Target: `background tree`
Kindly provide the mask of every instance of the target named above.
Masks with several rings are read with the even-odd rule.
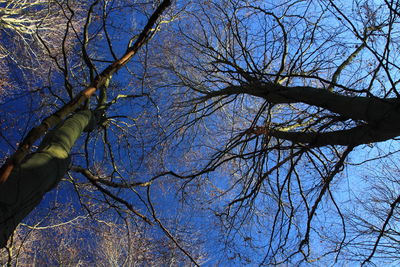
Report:
[[[79,215],[81,211],[65,207],[65,203],[60,202],[52,206],[47,215],[40,218],[36,218],[35,225],[21,224],[14,235],[12,245],[3,250],[0,259],[0,263],[5,266],[53,266],[57,265],[68,266],[86,266],[90,265],[111,266],[175,266],[181,264],[190,265],[190,261],[173,243],[170,239],[153,231],[155,227],[150,227],[134,217],[128,217],[123,223],[115,223],[115,218],[108,218],[97,212],[91,219],[88,215]],[[198,233],[191,233],[189,228],[181,230],[182,240],[192,240],[194,245],[199,238]],[[192,249],[198,259],[206,256],[201,242],[199,242],[196,249]]]
[[[0,51],[0,62],[2,69],[1,75],[2,85],[2,90],[13,90],[13,95],[17,94],[19,90],[26,92],[27,87],[32,87],[31,90],[35,89],[44,80],[48,80],[48,77],[52,72],[48,70],[58,68],[62,71],[62,66],[58,64],[62,59],[64,53],[67,57],[71,52],[74,35],[72,29],[80,29],[83,17],[82,9],[74,7],[73,11],[70,6],[78,6],[77,2],[68,1],[28,0],[30,1],[12,0],[10,1],[0,1],[0,32],[1,36]],[[5,96],[3,91],[2,97]]]

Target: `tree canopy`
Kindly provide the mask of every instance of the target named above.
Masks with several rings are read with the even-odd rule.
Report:
[[[400,110],[398,84],[400,79],[398,66],[400,7],[396,1],[371,1],[293,0],[272,1],[250,0],[174,1],[85,1],[79,6],[70,1],[46,0],[16,1],[0,1],[0,56],[0,64],[6,66],[0,74],[2,94],[1,141],[3,163],[0,190],[13,197],[20,190],[8,186],[30,176],[30,172],[21,176],[26,165],[41,153],[49,140],[59,140],[63,129],[83,114],[91,114],[82,127],[71,126],[71,132],[78,134],[66,151],[71,163],[59,176],[63,178],[57,187],[53,184],[34,199],[40,199],[47,189],[72,198],[70,202],[61,199],[57,205],[73,205],[78,211],[62,217],[54,225],[85,217],[85,230],[100,224],[99,229],[124,229],[124,235],[111,230],[116,239],[126,238],[129,249],[137,248],[138,236],[146,236],[142,243],[149,247],[130,259],[140,264],[233,264],[264,265],[345,263],[370,264],[399,263],[399,211],[400,195],[397,162]],[[25,223],[14,234],[17,246],[30,248],[29,244],[21,241],[29,228],[40,234],[30,235],[39,240],[46,229],[53,229],[50,222],[42,222],[39,209],[28,218],[35,226]],[[104,240],[108,230],[99,230],[97,246],[107,252],[111,245]],[[7,244],[8,262],[16,261],[11,239]],[[167,252],[151,244],[159,239],[164,235]],[[0,202],[3,211],[10,209],[4,195]],[[51,209],[50,199],[41,204],[41,210]],[[105,257],[94,254],[88,258],[104,261]],[[151,255],[179,255],[175,257],[151,257]],[[33,174],[47,181],[50,176]],[[94,125],[83,131],[89,121]],[[55,208],[51,216],[61,213]],[[11,210],[20,210],[22,203]]]

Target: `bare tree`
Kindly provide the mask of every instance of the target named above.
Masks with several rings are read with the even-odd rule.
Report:
[[[175,37],[158,49],[152,50],[152,64],[157,67],[149,76],[163,73],[164,83],[154,81],[154,87],[174,87],[173,104],[162,111],[169,114],[165,121],[166,136],[176,138],[169,148],[179,153],[166,160],[165,165],[169,166],[180,157],[182,165],[170,168],[170,176],[185,180],[183,190],[190,194],[193,186],[202,184],[206,191],[214,192],[207,200],[216,204],[216,213],[229,236],[226,240],[227,247],[239,251],[231,254],[231,259],[240,262],[251,260],[261,265],[323,261],[353,261],[365,264],[371,262],[382,263],[389,258],[394,259],[397,243],[386,244],[381,237],[397,238],[393,226],[400,198],[390,184],[383,185],[393,196],[385,201],[373,231],[368,235],[354,224],[350,211],[359,207],[357,202],[345,197],[343,180],[349,180],[363,189],[357,193],[365,193],[366,186],[342,172],[360,153],[370,153],[367,162],[376,158],[376,149],[382,146],[381,158],[397,152],[396,139],[400,133],[396,122],[399,118],[398,105],[397,28],[399,21],[398,5],[394,2],[352,1],[207,1],[191,7],[186,14],[188,19],[180,22],[179,26],[163,34]],[[375,206],[383,201],[372,201],[367,211],[378,216]],[[355,258],[343,252],[345,247],[360,254]],[[254,249],[246,251],[240,243]],[[392,140],[392,146],[381,143]]]
[[[94,8],[101,3],[97,1],[90,5],[87,12],[87,16],[83,31],[83,39],[81,43],[82,57],[90,75],[89,83],[86,88],[76,95],[69,80],[69,73],[67,55],[63,50],[64,64],[65,68],[60,67],[65,83],[65,89],[71,99],[69,102],[65,102],[53,115],[47,116],[40,125],[32,129],[20,144],[16,152],[6,161],[1,170],[1,225],[1,245],[3,246],[16,226],[38,203],[46,191],[52,189],[65,174],[69,167],[70,157],[70,152],[72,148],[84,129],[93,129],[94,125],[105,122],[102,118],[104,111],[114,102],[106,103],[106,89],[113,74],[127,63],[137,52],[154,34],[157,30],[157,23],[164,10],[170,5],[170,1],[163,1],[149,18],[147,23],[134,42],[129,42],[128,46],[122,56],[118,58],[112,53],[114,58],[102,72],[96,75],[97,70],[90,57],[87,48],[89,41],[95,39],[97,31],[94,36],[89,36],[89,29],[91,25]],[[63,118],[82,107],[83,101],[89,104],[88,99],[95,93],[97,89],[101,89],[100,98],[97,105],[97,116],[88,107],[66,119]],[[43,136],[47,131],[55,126],[51,133],[47,133],[37,151],[27,158],[31,148],[35,141]],[[107,35],[105,21],[100,21],[101,30]],[[51,48],[46,44],[45,39],[40,40],[51,55]],[[107,3],[101,9],[105,20]],[[136,214],[149,222],[143,215],[130,208]],[[117,198],[106,189],[102,190],[112,197]],[[91,180],[92,183],[100,188],[96,181]],[[68,32],[68,23],[65,37]],[[110,43],[108,48],[112,49]],[[126,202],[121,200],[122,204]]]
[[[77,32],[74,33],[72,29],[79,29],[83,18],[82,9],[78,8],[70,9],[78,3],[70,1],[62,1],[34,0],[30,1],[12,0],[12,1],[0,1],[0,32],[1,36],[0,49],[0,64],[2,67],[1,78],[3,82],[2,89],[13,90],[13,95],[18,91],[34,90],[36,85],[46,81],[51,73],[50,69],[62,68],[60,64],[63,59],[63,54],[66,56],[70,55]]]

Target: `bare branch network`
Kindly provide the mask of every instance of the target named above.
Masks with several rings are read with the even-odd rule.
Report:
[[[99,262],[115,257],[114,265],[134,264],[145,265],[270,265],[400,264],[399,220],[400,185],[398,163],[400,127],[400,93],[399,42],[400,4],[395,1],[358,1],[304,0],[266,1],[262,0],[162,1],[115,1],[0,0],[0,109],[2,113],[0,131],[3,165],[0,171],[0,242],[6,249],[1,261],[13,265],[32,256],[30,242],[49,242],[44,233],[55,235],[84,222],[81,238],[91,233],[98,238],[95,245],[105,252],[96,256]],[[123,236],[111,231],[115,239],[126,239],[127,248],[119,253],[110,249],[109,225],[124,232]],[[68,195],[75,210],[62,214],[58,206],[68,206],[67,201],[43,201],[38,210],[31,212],[46,193],[48,198]],[[121,262],[124,255],[138,248],[141,235],[146,249]],[[165,240],[166,250],[151,244]],[[91,224],[99,226],[99,233],[93,234]],[[54,211],[43,217],[40,212],[48,209]],[[28,215],[27,222],[14,229]],[[60,265],[61,257],[53,260]],[[89,244],[77,243],[84,248]]]

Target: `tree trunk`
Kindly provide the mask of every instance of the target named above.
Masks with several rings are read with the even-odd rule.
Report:
[[[0,185],[0,247],[4,247],[9,237],[20,222],[25,217],[39,204],[44,194],[55,187],[68,170],[70,163],[70,151],[76,141],[84,130],[94,122],[91,110],[85,110],[77,113],[63,121],[60,125],[46,135],[43,140],[37,151],[29,156],[26,161],[19,166],[13,169],[7,181]]]
[[[204,92],[205,96],[196,99],[204,101],[213,97],[244,94],[250,95],[262,98],[272,104],[286,104],[301,103],[326,109],[339,115],[346,119],[350,119],[356,121],[362,121],[362,125],[335,131],[314,132],[310,131],[282,131],[274,129],[265,129],[264,132],[271,136],[282,139],[298,143],[308,144],[312,146],[340,145],[347,146],[356,146],[362,144],[366,144],[385,141],[400,136],[400,128],[397,123],[400,119],[400,102],[398,98],[381,98],[377,97],[349,96],[343,95],[321,88],[317,88],[306,86],[296,86],[292,87],[269,83],[261,84],[253,85],[229,86],[218,91]]]

